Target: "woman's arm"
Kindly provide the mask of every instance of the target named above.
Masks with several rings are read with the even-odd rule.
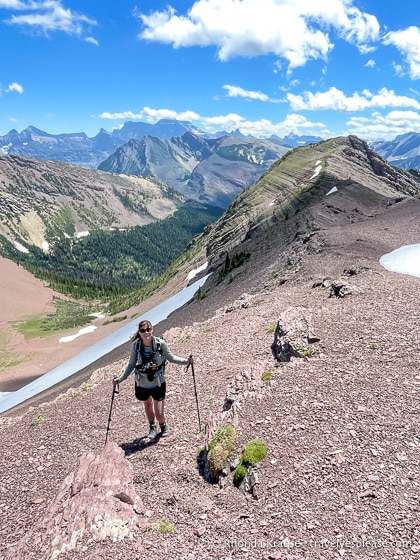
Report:
[[[118,382],[124,381],[131,373],[135,367],[136,363],[137,363],[138,343],[136,340],[133,344],[129,361],[123,374],[118,378]]]
[[[174,363],[180,365],[186,365],[190,362],[188,358],[184,358],[174,355],[168,346],[166,342],[162,339],[160,339],[161,348],[165,357],[169,362]]]

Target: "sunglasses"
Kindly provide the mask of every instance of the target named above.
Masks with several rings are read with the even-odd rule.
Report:
[[[153,330],[151,329],[153,328],[149,327],[144,329],[143,328],[139,329],[139,332],[143,333],[150,332]]]

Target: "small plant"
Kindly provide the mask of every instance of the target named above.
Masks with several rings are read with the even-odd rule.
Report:
[[[242,463],[240,463],[236,468],[234,474],[233,481],[235,485],[235,486],[239,486],[244,478],[246,477],[247,473],[247,467]]]
[[[315,350],[312,348],[305,348],[304,346],[297,344],[296,343],[293,347],[294,355],[300,358],[307,358],[311,357],[315,354]]]
[[[371,342],[369,345],[369,349],[373,349],[372,350],[378,349],[378,344],[375,342]]]
[[[161,519],[162,520],[157,520],[155,526],[160,533],[163,534],[167,534],[173,532],[177,532],[177,527],[165,520]]]
[[[266,372],[263,372],[262,376],[262,380],[265,381],[269,381],[271,379],[272,375],[272,373],[268,371],[264,371]]]
[[[76,398],[80,396],[83,392],[86,392],[90,390],[92,386],[90,383],[84,383],[81,388],[80,390],[75,390],[75,391],[71,393],[71,398]]]
[[[266,330],[267,334],[271,334],[275,332],[276,328],[274,325],[273,327],[270,327],[267,331]]]
[[[42,423],[46,420],[46,417],[42,414],[40,413],[31,421],[30,426],[32,427],[36,426]]]

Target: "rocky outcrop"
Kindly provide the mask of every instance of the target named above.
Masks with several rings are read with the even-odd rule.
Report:
[[[110,538],[113,542],[132,536],[136,528],[144,526],[147,520],[142,502],[134,490],[132,468],[120,447],[111,442],[106,445],[102,453],[97,455],[91,452],[81,455],[77,469],[65,478],[56,496],[39,522],[35,524],[18,544],[16,549],[9,558],[35,558],[39,560],[53,560],[61,554],[74,549],[81,540],[100,541]]]
[[[280,362],[289,362],[292,357],[306,358],[313,354],[313,350],[310,345],[319,341],[319,338],[313,334],[312,321],[306,309],[289,307],[287,308],[279,319],[275,330],[273,343],[271,348],[274,358]]]

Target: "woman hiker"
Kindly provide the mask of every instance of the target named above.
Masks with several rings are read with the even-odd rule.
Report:
[[[143,320],[139,323],[137,332],[132,339],[133,343],[130,359],[123,374],[113,379],[114,386],[123,381],[135,370],[135,392],[136,398],[144,402],[144,406],[150,429],[147,437],[154,440],[158,434],[156,420],[159,424],[161,437],[169,436],[169,431],[164,412],[164,403],[166,391],[165,370],[166,360],[175,364],[184,365],[193,364],[192,356],[185,359],[173,354],[164,340],[153,335],[153,327],[150,321]]]

